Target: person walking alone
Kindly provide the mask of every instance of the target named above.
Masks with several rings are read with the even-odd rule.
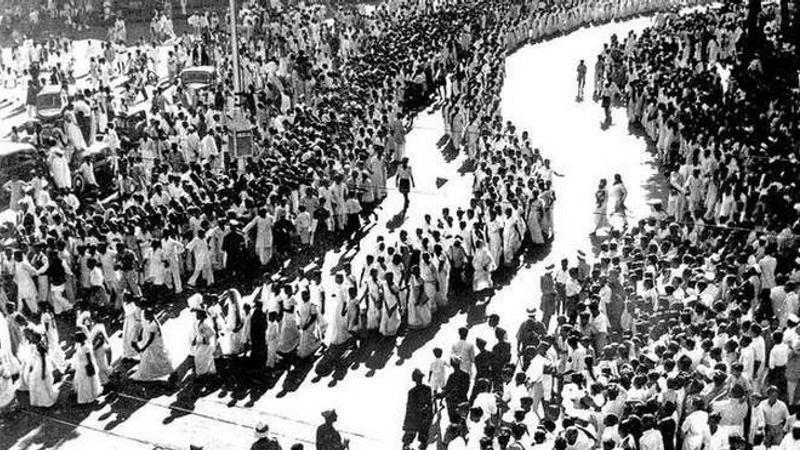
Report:
[[[407,210],[409,206],[409,194],[411,187],[415,187],[415,183],[411,168],[410,169],[408,158],[403,158],[397,170],[396,179],[397,186],[404,199],[404,204],[403,211]]]
[[[581,59],[576,69],[577,73],[577,101],[582,101],[584,96],[584,91],[586,78],[586,74],[587,70],[584,60]]]

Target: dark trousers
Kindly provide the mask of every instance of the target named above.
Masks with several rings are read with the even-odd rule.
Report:
[[[416,437],[419,441],[419,449],[423,450],[427,448],[429,436],[429,431],[430,427],[421,426],[419,430],[405,430],[402,438],[403,448],[408,448],[414,441]]]
[[[568,319],[570,323],[575,323],[577,319],[579,302],[580,300],[579,295],[573,295],[575,296],[566,297],[565,308]]]
[[[542,323],[544,324],[545,328],[549,330],[550,321],[552,317],[556,311],[556,307],[557,297],[556,293],[544,293],[541,298],[540,307],[542,311]]]

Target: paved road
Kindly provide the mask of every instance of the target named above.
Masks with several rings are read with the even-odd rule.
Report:
[[[545,264],[574,254],[578,248],[590,250],[592,196],[598,179],[621,173],[629,189],[629,206],[633,216],[647,213],[646,200],[656,193],[657,182],[644,140],[629,134],[623,110],[614,111],[614,124],[607,130],[601,130],[602,111],[593,101],[575,103],[575,67],[580,58],[587,60],[589,80],[593,79],[592,61],[613,32],[623,36],[631,29],[641,29],[650,22],[647,18],[578,31],[568,36],[525,48],[509,58],[502,108],[506,117],[531,133],[534,141],[565,176],[556,180],[557,202],[555,212],[556,236],[549,255],[528,261],[510,281],[503,284],[489,303],[451,311],[444,323],[398,340],[396,347],[376,348],[366,358],[343,355],[335,361],[333,374],[318,378],[314,372],[282,375],[266,393],[237,389],[197,393],[188,385],[176,393],[147,393],[126,387],[126,395],[106,398],[102,407],[92,410],[36,411],[16,423],[16,430],[0,429],[0,448],[60,448],[64,449],[109,448],[147,448],[157,444],[165,448],[186,448],[191,443],[209,448],[248,448],[253,439],[251,427],[259,421],[267,421],[283,443],[313,440],[315,426],[321,421],[319,410],[334,407],[339,411],[339,426],[351,440],[353,450],[398,449],[406,395],[413,367],[427,368],[434,347],[448,348],[456,340],[456,329],[469,323],[476,334],[487,328],[480,322],[486,313],[499,313],[502,325],[513,334],[524,315],[525,308],[539,303],[538,279]],[[397,216],[403,202],[398,192],[392,191],[379,212],[379,224],[369,231],[360,244],[361,248],[372,248],[378,235],[395,235],[398,225],[414,230],[425,213],[467,205],[472,176],[459,174],[463,156],[447,161],[435,144],[442,135],[442,118],[436,113],[420,116],[409,136],[407,148],[419,185],[411,197],[411,209],[404,221]],[[188,313],[164,324],[166,339],[176,362],[182,360],[187,350]],[[357,249],[333,251],[326,255],[323,268],[326,274],[344,258],[352,260],[357,271],[363,254]],[[41,421],[40,412],[56,418]],[[1,440],[17,439],[15,446]]]

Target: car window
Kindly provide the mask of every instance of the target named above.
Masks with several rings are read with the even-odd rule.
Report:
[[[61,108],[61,100],[59,94],[55,94],[53,95],[45,95],[37,97],[37,107],[41,109],[57,108]]]

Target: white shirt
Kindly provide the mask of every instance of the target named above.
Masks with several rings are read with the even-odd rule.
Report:
[[[529,383],[534,383],[541,382],[544,375],[544,367],[547,365],[548,361],[546,358],[538,354],[532,358],[526,373]]]
[[[787,363],[790,351],[789,347],[785,343],[781,342],[781,343],[774,345],[770,352],[769,359],[769,368],[772,369],[776,367],[785,367]]]
[[[766,425],[782,425],[789,416],[789,412],[785,403],[777,399],[774,405],[770,405],[768,400],[764,400],[759,404],[758,409],[762,414]]]

